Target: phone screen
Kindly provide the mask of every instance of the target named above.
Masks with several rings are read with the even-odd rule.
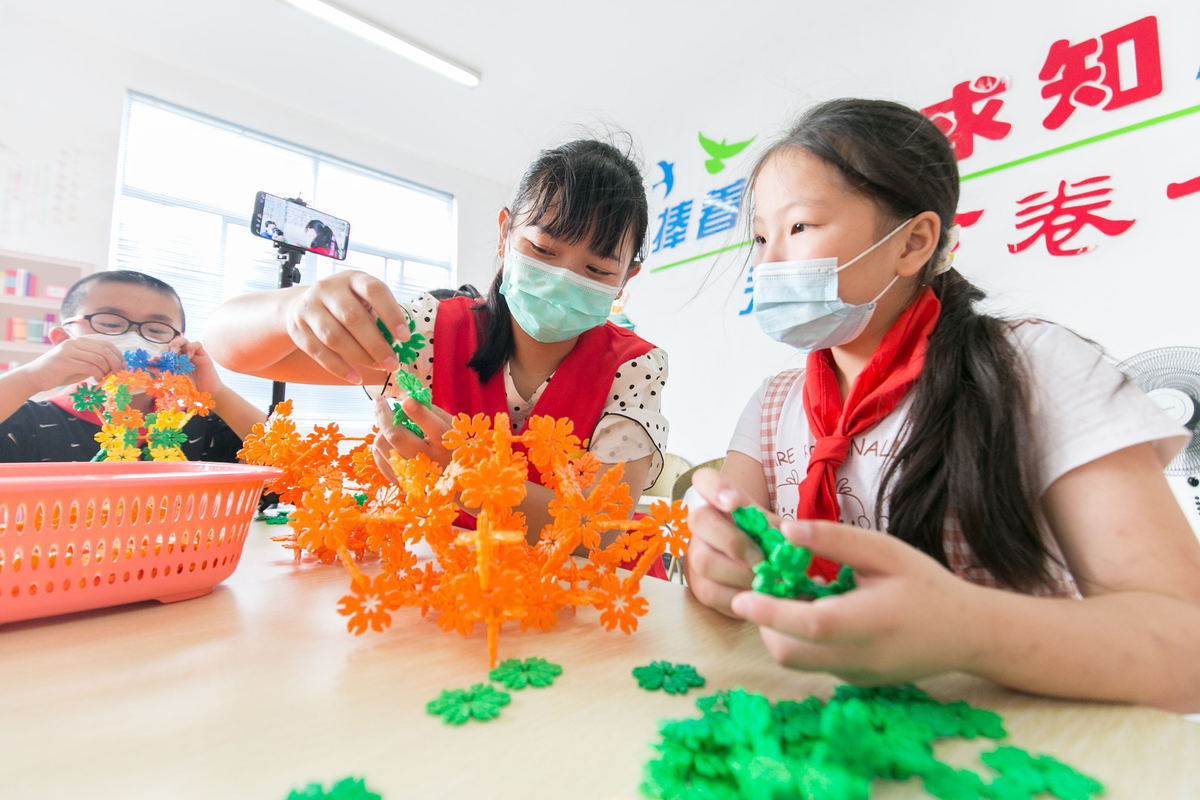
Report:
[[[255,212],[251,222],[251,229],[256,235],[322,255],[341,260],[346,259],[350,224],[344,220],[278,196],[259,191],[256,198]]]

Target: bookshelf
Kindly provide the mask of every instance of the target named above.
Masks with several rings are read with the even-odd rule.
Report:
[[[41,342],[9,341],[8,336],[9,321],[25,319],[44,320],[47,315],[54,315],[56,320],[61,299],[43,296],[49,286],[68,287],[85,275],[93,271],[93,265],[83,262],[0,249],[0,371],[29,362],[49,349],[50,345]],[[3,278],[7,270],[22,270],[37,279],[31,296],[4,293]]]

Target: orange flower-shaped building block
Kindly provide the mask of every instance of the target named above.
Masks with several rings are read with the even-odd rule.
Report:
[[[338,612],[348,617],[347,627],[352,634],[362,634],[369,628],[376,631],[383,631],[391,622],[391,612],[401,607],[401,589],[393,573],[383,572],[372,578],[362,574],[351,581],[351,594],[343,596],[339,601]]]

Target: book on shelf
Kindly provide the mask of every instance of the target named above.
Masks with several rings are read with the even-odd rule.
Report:
[[[57,315],[49,313],[40,318],[32,318],[12,317],[5,320],[5,339],[10,342],[23,342],[43,344],[51,344],[49,334],[57,323]]]
[[[33,297],[37,296],[37,275],[23,269],[5,269],[2,279],[3,294],[10,296]]]

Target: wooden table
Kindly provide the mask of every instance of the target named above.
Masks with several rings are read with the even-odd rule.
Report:
[[[699,606],[681,586],[648,580],[651,609],[634,636],[600,630],[594,609],[566,618],[553,633],[503,634],[499,657],[543,656],[566,667],[555,687],[517,691],[498,721],[451,727],[426,714],[423,706],[443,688],[464,687],[485,678],[485,645],[481,632],[466,638],[442,632],[412,609],[403,609],[386,633],[350,636],[334,606],[348,584],[340,566],[298,565],[266,537],[279,530],[256,523],[238,571],[209,596],[166,606],[150,603],[0,627],[0,797],[27,800],[39,798],[247,798],[276,800],[308,781],[360,775],[387,800],[449,798],[634,798],[658,719],[692,716],[694,698],[643,692],[630,677],[631,668],[657,658],[692,663],[710,680],[704,692],[737,685],[778,698],[830,694],[832,678],[785,671],[768,660],[755,631]],[[963,699],[1002,713],[1013,744],[1057,757],[1105,781],[1113,798],[1193,798],[1200,795],[1200,725],[1151,709],[1046,700],[1015,693],[956,674],[922,683],[938,699]],[[964,742],[939,746],[939,755],[966,765],[980,747]],[[876,798],[924,796],[915,785],[877,784]]]

